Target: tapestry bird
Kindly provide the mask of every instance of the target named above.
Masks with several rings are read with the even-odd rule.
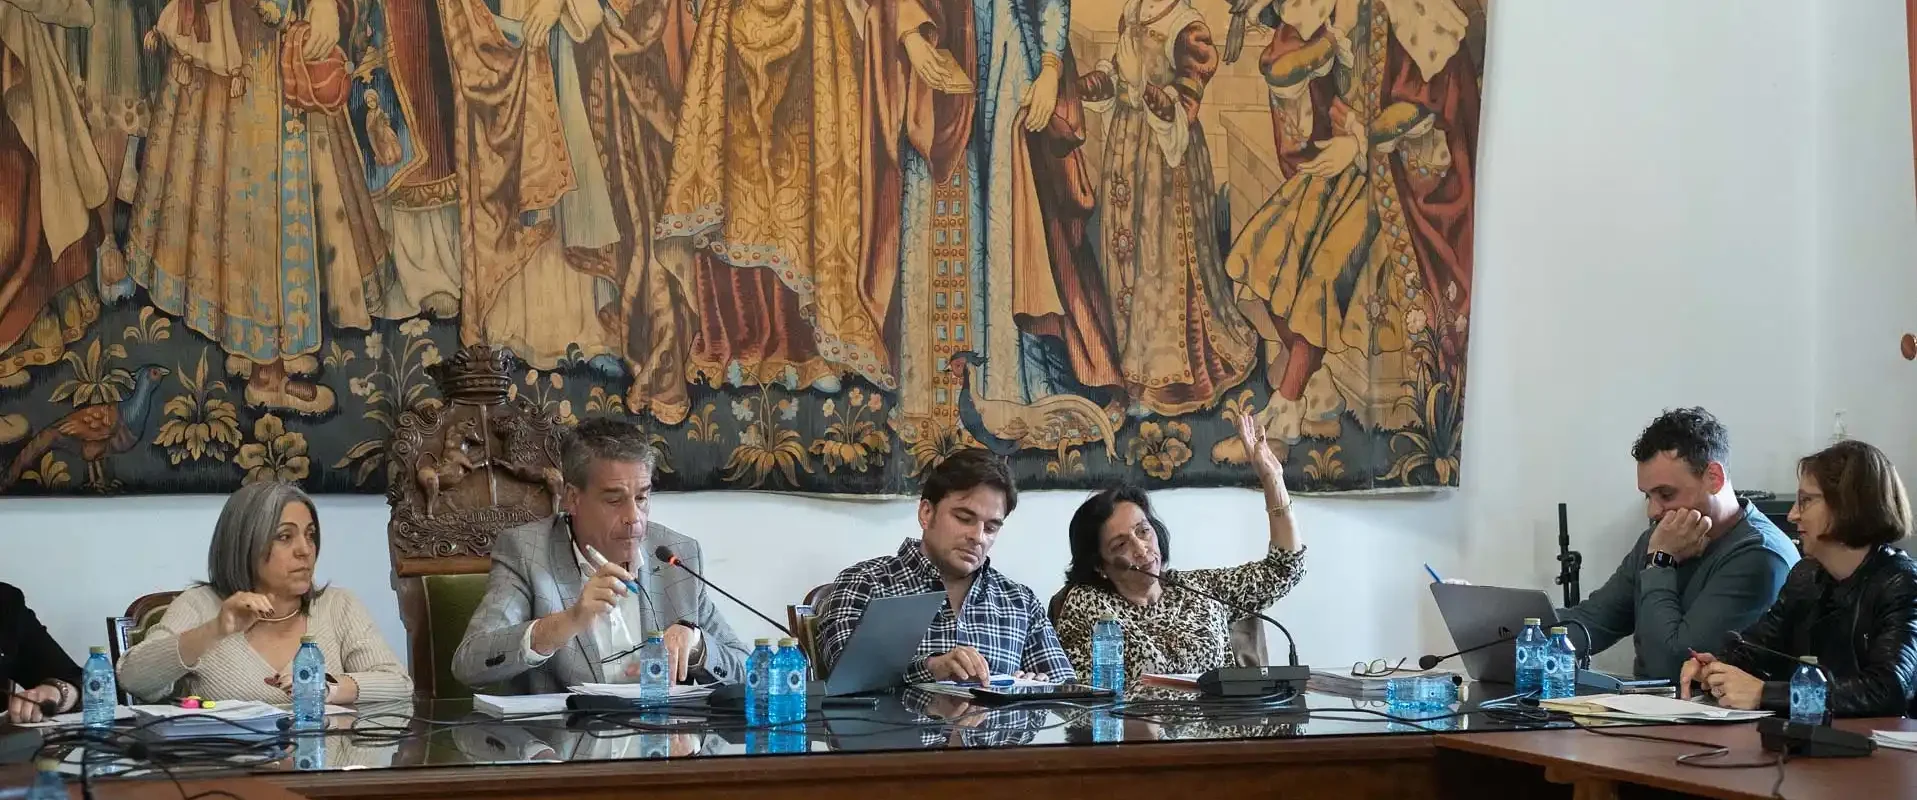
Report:
[[[989,450],[1001,456],[1010,457],[1022,449],[1032,448],[1054,450],[1063,458],[1066,451],[1081,444],[1103,441],[1108,457],[1116,459],[1116,429],[1106,410],[1090,400],[1070,393],[1049,395],[1025,404],[977,396],[971,377],[970,366],[984,366],[986,358],[970,351],[962,351],[950,356],[946,369],[959,381],[959,420],[964,429]]]
[[[35,468],[43,455],[56,450],[77,453],[87,464],[86,486],[102,491],[114,488],[118,483],[107,477],[105,459],[126,452],[145,438],[154,399],[162,381],[171,372],[167,368],[150,364],[137,369],[135,383],[129,395],[119,403],[94,405],[77,409],[34,434],[16,455],[5,475],[0,477],[0,493],[10,489],[26,471]]]

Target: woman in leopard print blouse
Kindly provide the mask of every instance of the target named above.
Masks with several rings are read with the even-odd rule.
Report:
[[[1159,581],[1133,570],[1132,565],[1157,575],[1167,559],[1169,543],[1165,527],[1154,515],[1144,490],[1124,486],[1099,493],[1082,504],[1069,525],[1072,559],[1053,621],[1061,644],[1081,676],[1090,676],[1092,625],[1107,615],[1119,620],[1125,639],[1125,665],[1128,685],[1134,685],[1142,674],[1194,673],[1229,665],[1229,612],[1216,603],[1191,592],[1165,588]],[[1237,607],[1263,609],[1287,594],[1304,574],[1304,554],[1291,517],[1279,459],[1266,442],[1263,428],[1247,415],[1240,422],[1240,440],[1262,483],[1269,520],[1269,553],[1259,561],[1228,568],[1169,572],[1178,579],[1223,598]]]

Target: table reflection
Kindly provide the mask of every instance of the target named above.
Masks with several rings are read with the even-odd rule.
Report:
[[[1538,718],[1479,714],[1468,693],[1458,712],[1394,710],[1381,701],[1310,692],[1285,702],[1203,697],[1183,688],[1135,686],[1121,703],[1090,704],[1043,703],[993,708],[934,691],[912,688],[881,696],[871,708],[826,708],[799,724],[753,728],[738,717],[695,706],[676,707],[663,714],[576,712],[502,718],[475,712],[469,700],[426,701],[360,708],[354,716],[331,717],[324,735],[287,736],[279,743],[222,764],[202,761],[193,765],[194,772],[309,771],[774,756],[832,753],[1057,746],[1150,745],[1158,742],[1346,736],[1427,735],[1435,732],[1503,730],[1540,727]]]

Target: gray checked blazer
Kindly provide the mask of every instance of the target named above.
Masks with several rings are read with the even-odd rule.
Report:
[[[565,516],[559,515],[508,530],[496,538],[487,588],[454,656],[454,676],[471,687],[526,694],[565,692],[571,685],[605,681],[601,659],[616,654],[600,653],[589,635],[578,635],[536,668],[526,665],[522,649],[525,633],[534,620],[572,606],[586,583],[574,555],[574,545]],[[705,664],[691,673],[698,682],[736,682],[742,679],[749,651],[717,610],[704,585],[683,570],[650,557],[650,551],[660,545],[668,546],[688,567],[703,572],[702,551],[697,541],[656,523],[649,523],[645,539],[646,564],[636,576],[643,594],[642,607],[648,610],[647,627],[663,628],[683,621],[701,630],[705,645]]]

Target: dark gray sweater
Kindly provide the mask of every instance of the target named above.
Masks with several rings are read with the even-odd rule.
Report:
[[[1741,521],[1708,545],[1702,554],[1673,568],[1644,569],[1643,562],[1654,525],[1642,534],[1609,580],[1576,607],[1558,612],[1560,621],[1574,620],[1589,630],[1588,652],[1601,652],[1627,636],[1633,637],[1636,653],[1633,672],[1640,678],[1676,679],[1691,652],[1716,652],[1723,648],[1728,632],[1747,629],[1769,608],[1799,555],[1795,545],[1763,514],[1740,498]],[[1582,642],[1585,636],[1572,624],[1573,642]]]

